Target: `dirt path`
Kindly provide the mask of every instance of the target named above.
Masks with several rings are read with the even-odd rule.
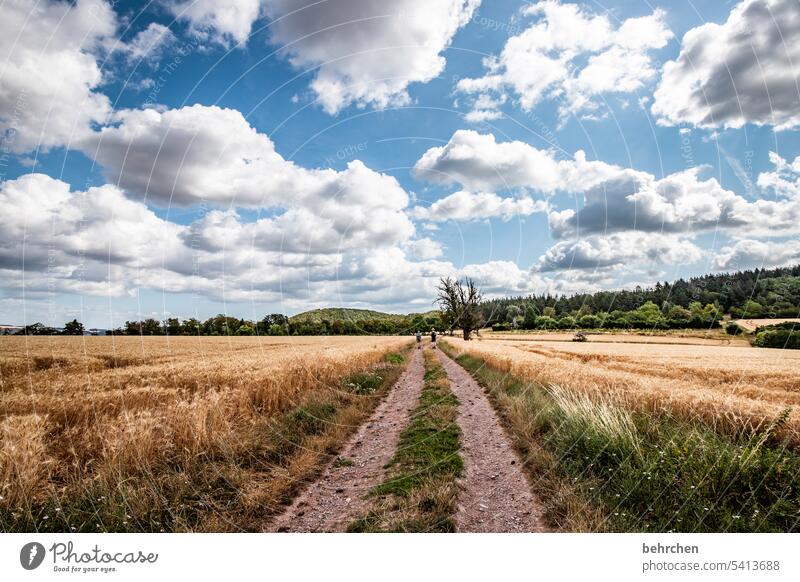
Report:
[[[409,365],[385,399],[351,439],[344,445],[339,458],[354,464],[345,466],[335,463],[330,464],[321,477],[300,494],[286,511],[275,518],[266,531],[309,532],[322,532],[343,531],[351,520],[366,512],[369,508],[371,501],[365,498],[370,489],[381,482],[384,476],[384,467],[395,453],[401,432],[408,424],[410,415],[417,403],[423,384],[424,369],[422,350],[415,350]]]
[[[545,531],[542,518],[542,507],[531,491],[531,486],[521,467],[521,463],[509,438],[504,431],[483,389],[464,369],[440,350],[436,350],[451,383],[451,389],[460,402],[457,421],[462,431],[462,455],[466,473],[459,483],[458,511],[455,518],[459,532],[538,532]]]

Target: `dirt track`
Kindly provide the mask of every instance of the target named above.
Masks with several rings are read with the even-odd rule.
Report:
[[[381,482],[384,475],[384,468],[396,450],[400,433],[408,423],[410,415],[417,403],[423,384],[424,367],[421,350],[415,350],[408,367],[387,396],[367,421],[345,445],[339,457],[353,464],[333,463],[324,471],[323,475],[296,498],[292,505],[272,522],[266,531],[307,532],[325,532],[344,531],[350,521],[368,510],[370,501],[367,497],[369,490]]]
[[[451,389],[460,402],[457,421],[462,431],[462,455],[466,473],[459,483],[458,511],[455,517],[459,532],[540,532],[545,530],[542,518],[542,507],[533,494],[528,480],[522,469],[520,461],[484,391],[464,369],[441,351],[436,350],[451,383]]]
[[[436,351],[451,383],[451,389],[460,401],[457,420],[461,430],[461,454],[465,467],[465,474],[459,481],[458,510],[455,518],[459,532],[535,532],[546,531],[541,517],[542,509],[534,495],[510,440],[504,431],[484,391],[468,373],[440,350]],[[384,479],[386,465],[395,453],[401,432],[408,424],[423,387],[424,366],[421,350],[415,350],[407,369],[369,419],[347,443],[338,457],[347,463],[335,462],[328,466],[321,477],[296,498],[294,502],[267,527],[267,531],[294,532],[343,532],[351,521],[370,510],[369,491]]]

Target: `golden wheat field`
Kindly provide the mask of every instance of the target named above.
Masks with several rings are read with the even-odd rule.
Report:
[[[694,338],[687,338],[683,343],[671,336],[668,343],[653,343],[651,337],[640,343],[631,343],[631,335],[624,343],[591,336],[588,342],[558,341],[551,337],[515,335],[512,337],[487,335],[479,341],[466,342],[454,337],[446,340],[458,350],[477,355],[491,365],[522,378],[548,386],[557,386],[603,396],[634,410],[671,414],[702,421],[723,431],[736,431],[760,426],[777,418],[788,409],[792,409],[783,431],[794,446],[800,446],[800,351],[753,348],[744,343],[725,344],[720,340],[708,340],[700,343]]]
[[[287,500],[298,480],[303,479],[353,430],[374,405],[377,395],[360,397],[342,389],[343,382],[357,373],[375,372],[380,382],[394,374],[384,356],[409,344],[407,337],[293,337],[289,338],[203,337],[9,337],[0,341],[0,530],[110,531],[229,530],[258,529],[259,520]]]

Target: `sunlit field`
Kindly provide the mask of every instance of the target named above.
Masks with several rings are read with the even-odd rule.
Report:
[[[587,342],[556,341],[515,334],[513,338],[484,334],[481,340],[468,342],[448,337],[442,347],[484,384],[522,455],[534,486],[543,496],[548,521],[557,529],[572,531],[786,532],[800,529],[800,414],[800,351],[760,349],[739,345],[703,345],[689,337],[683,345],[670,336],[668,343],[632,343],[606,341],[607,337],[590,336]]]
[[[278,510],[295,490],[366,416],[399,371],[402,359],[394,354],[410,342],[406,337],[289,337],[263,338],[221,337],[3,337],[0,346],[0,530],[109,531],[258,530],[262,519]]]
[[[794,350],[772,350],[749,347],[745,340],[714,339],[607,335],[590,336],[587,342],[560,341],[552,336],[533,335],[495,336],[488,334],[480,341],[464,342],[455,338],[447,340],[459,349],[474,353],[520,377],[547,385],[552,384],[568,387],[590,394],[600,394],[635,410],[669,412],[690,419],[698,419],[722,430],[734,431],[759,426],[776,418],[790,408],[794,408],[782,430],[795,446],[800,444],[800,353]]]

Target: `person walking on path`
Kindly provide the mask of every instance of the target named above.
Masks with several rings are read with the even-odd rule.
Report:
[[[436,346],[437,333],[435,329],[435,328],[432,328],[431,333],[432,350],[436,348]]]
[[[418,349],[422,348],[421,347],[422,335],[420,331],[417,331],[415,335],[416,336],[417,348]]]

